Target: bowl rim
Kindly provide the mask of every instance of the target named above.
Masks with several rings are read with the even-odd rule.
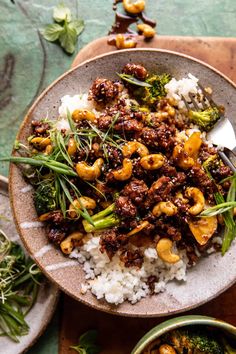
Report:
[[[117,311],[110,307],[103,308],[98,304],[93,304],[72,293],[65,287],[58,282],[54,278],[40,263],[33,255],[33,254],[22,234],[20,225],[17,219],[17,215],[13,200],[13,173],[14,164],[10,162],[9,171],[9,193],[12,212],[17,231],[28,253],[33,257],[35,262],[50,281],[57,285],[62,291],[76,300],[94,309],[102,311],[111,314],[128,317],[162,317],[176,314],[188,311],[204,304],[210,301],[232,286],[236,282],[236,278],[229,284],[220,290],[218,293],[211,296],[205,300],[203,300],[194,305],[185,306],[184,308],[160,314],[144,314],[146,313],[139,314],[127,313],[127,311]],[[225,79],[236,91],[236,84],[224,74],[210,65],[200,60],[189,55],[178,52],[165,49],[147,48],[135,48],[131,49],[125,49],[102,54],[87,60],[68,70],[56,79],[48,86],[41,93],[30,107],[24,117],[22,122],[19,127],[16,137],[17,140],[21,132],[28,124],[28,119],[32,112],[38,104],[51,89],[59,82],[72,72],[77,70],[77,68],[81,67],[100,58],[112,56],[130,52],[151,52],[171,54],[171,55],[185,58],[191,61],[201,64]]]
[[[141,354],[146,347],[150,343],[162,335],[170,331],[184,326],[201,325],[208,325],[219,328],[228,332],[236,337],[236,327],[227,322],[224,321],[217,318],[207,316],[199,315],[189,315],[183,316],[173,318],[163,322],[154,327],[145,334],[138,342],[130,354]]]

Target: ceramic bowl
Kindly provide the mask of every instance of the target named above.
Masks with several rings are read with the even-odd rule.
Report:
[[[20,235],[27,249],[36,262],[46,275],[68,294],[78,300],[97,309],[120,315],[131,316],[163,316],[185,311],[200,305],[214,298],[233,284],[236,278],[236,243],[231,248],[223,258],[220,253],[210,255],[200,261],[197,265],[188,271],[187,281],[182,283],[173,281],[168,284],[166,291],[158,295],[146,298],[134,305],[126,302],[119,306],[112,306],[103,301],[98,301],[89,291],[83,296],[80,291],[80,284],[85,281],[83,269],[76,261],[65,257],[58,249],[48,243],[45,231],[41,224],[37,222],[37,217],[32,198],[32,191],[22,176],[20,170],[17,166],[11,165],[10,172],[10,189],[11,201],[16,224]],[[153,71],[167,72],[178,78],[184,77],[190,72],[199,78],[202,85],[214,87],[214,100],[225,106],[227,116],[231,119],[236,116],[236,92],[235,85],[223,75],[211,67],[193,58],[177,53],[164,50],[146,49],[118,51],[97,57],[82,64],[64,74],[45,90],[29,110],[20,128],[17,139],[24,142],[31,133],[31,119],[40,119],[48,114],[51,119],[57,118],[61,97],[67,94],[73,95],[79,92],[87,92],[93,80],[99,76],[117,80],[116,72],[120,72],[125,64],[129,62],[143,63],[148,70]],[[232,121],[234,126],[236,121]]]
[[[164,322],[156,326],[143,336],[132,351],[131,354],[142,354],[143,350],[150,344],[159,337],[168,332],[177,328],[185,326],[189,326],[196,325],[216,327],[236,341],[236,328],[230,324],[221,320],[210,317],[197,315],[195,316],[187,316],[177,317]]]

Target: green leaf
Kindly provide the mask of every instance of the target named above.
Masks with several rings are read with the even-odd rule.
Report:
[[[61,25],[57,24],[49,24],[51,25],[47,25],[41,32],[44,38],[48,41],[53,42],[57,40],[62,32],[63,32],[63,27]]]
[[[82,32],[83,31],[85,26],[84,25],[84,21],[82,20],[75,20],[71,22],[68,25],[68,27],[72,29],[73,27],[76,31],[78,37]]]
[[[77,40],[77,34],[76,29],[72,27],[72,28],[67,25],[65,25],[63,32],[62,31],[59,37],[59,41],[62,47],[66,52],[70,54],[74,53],[75,49],[75,45]]]
[[[71,12],[69,8],[67,7],[62,3],[60,4],[54,8],[53,14],[53,18],[55,21],[60,23],[61,22],[67,20],[65,21],[70,22],[71,20]]]

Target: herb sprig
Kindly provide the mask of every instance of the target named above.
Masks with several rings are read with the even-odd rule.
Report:
[[[74,349],[76,351],[80,354],[99,354],[101,350],[100,346],[97,344],[98,332],[95,330],[89,330],[80,336],[79,340],[79,344],[76,346],[71,346],[70,348]]]
[[[77,40],[78,36],[81,34],[84,29],[84,21],[77,19],[72,20],[71,10],[63,4],[59,4],[58,6],[54,8],[53,14],[53,18],[55,23],[47,25],[41,32],[44,38],[48,41],[53,42],[58,41],[61,46],[66,52],[70,54],[74,53]]]
[[[200,215],[202,217],[206,217],[215,216],[221,214],[223,217],[225,225],[225,228],[223,236],[222,251],[223,256],[226,253],[235,237],[236,237],[236,227],[235,222],[233,216],[233,208],[236,207],[236,174],[227,178],[220,182],[221,183],[226,181],[231,181],[231,185],[227,194],[226,201],[222,195],[219,190],[214,194],[215,202],[216,200],[216,205],[203,211]],[[207,175],[208,173],[209,178],[213,179],[209,170],[207,170]]]
[[[29,326],[24,318],[33,305],[36,299],[40,283],[41,273],[35,264],[30,259],[26,257],[20,245],[17,244],[10,241],[4,232],[0,229],[0,335],[8,335],[14,342],[19,342],[21,336],[28,334],[29,330]]]

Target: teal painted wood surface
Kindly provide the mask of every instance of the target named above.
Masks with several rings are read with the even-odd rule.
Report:
[[[15,136],[27,109],[43,89],[61,74],[69,68],[74,56],[68,56],[57,45],[44,41],[38,31],[51,21],[53,7],[61,1],[50,0],[16,0],[14,4],[9,0],[0,0],[0,130],[0,157],[10,155]],[[148,0],[147,5],[147,12],[150,17],[157,20],[157,28],[159,35],[217,36],[236,37],[236,0]],[[114,14],[112,10],[112,0],[67,0],[63,1],[71,8],[75,16],[85,20],[85,29],[78,41],[78,50],[95,38],[106,35],[113,22]],[[31,354],[56,354],[58,350],[58,316],[56,315],[53,321],[37,344],[28,352]],[[3,162],[0,166],[0,174],[8,175],[8,165]]]

